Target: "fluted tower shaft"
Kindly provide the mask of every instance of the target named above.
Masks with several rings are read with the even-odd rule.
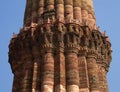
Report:
[[[108,92],[107,80],[106,77],[112,57],[111,52],[112,52],[111,48],[111,44],[108,37],[105,33],[101,33],[99,27],[96,27],[96,22],[92,0],[26,0],[26,6],[24,18],[24,24],[22,29],[21,27],[19,34],[14,34],[10,42],[9,49],[9,61],[14,76],[13,87],[12,92]]]
[[[91,29],[95,29],[96,27],[96,21],[94,13],[94,9],[92,0],[27,0],[26,3],[25,15],[24,20],[24,26],[30,26],[32,22],[38,23],[41,21],[39,20],[47,19],[48,17],[44,17],[49,15],[49,16],[50,19],[61,20],[65,22],[66,23],[71,22],[75,22],[81,25],[88,25]],[[50,11],[52,15],[53,13],[53,15],[50,16]]]

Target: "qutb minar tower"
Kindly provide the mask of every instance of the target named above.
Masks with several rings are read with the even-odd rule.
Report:
[[[14,75],[13,86],[12,92],[108,92],[108,86],[106,77],[112,57],[111,56],[111,44],[109,39],[105,32],[101,33],[100,28],[96,25],[96,21],[94,11],[92,0],[26,0],[26,5],[23,28],[20,30],[19,34],[14,34],[10,42],[9,49],[9,62],[11,66],[12,71]]]

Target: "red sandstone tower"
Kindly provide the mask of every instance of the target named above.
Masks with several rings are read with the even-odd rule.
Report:
[[[14,34],[9,46],[9,62],[11,66],[14,76],[13,87],[12,92],[108,92],[108,87],[107,82],[106,75],[108,71],[111,60],[111,44],[108,37],[105,33],[101,33],[99,27],[96,27],[96,21],[93,7],[92,0],[26,0],[26,6],[24,20],[24,26],[20,30],[19,34]]]

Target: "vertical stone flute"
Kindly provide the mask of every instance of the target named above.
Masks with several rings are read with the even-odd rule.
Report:
[[[64,0],[55,0],[55,4],[56,14],[56,19],[64,21]]]
[[[88,50],[87,61],[88,71],[89,81],[90,91],[93,92],[100,92],[99,85],[99,79],[98,72],[98,68],[96,60],[97,56],[96,58],[96,53],[93,49],[93,52],[91,49],[89,52]]]
[[[65,12],[65,16],[66,22],[68,22],[72,20],[73,20],[73,0],[65,0],[64,3],[65,7],[64,5]]]
[[[75,35],[73,31],[75,31],[71,28],[73,28],[73,25],[72,24],[68,24],[67,26],[68,28],[67,32],[68,31],[65,36],[65,42],[66,40],[65,45],[65,52],[66,66],[66,88],[67,92],[79,92],[79,74],[78,59],[78,53],[79,49],[78,42],[79,44],[78,36]]]
[[[89,92],[89,80],[88,75],[87,64],[86,55],[87,51],[83,48],[80,49],[78,60],[79,58],[79,70],[80,84],[80,92]]]
[[[42,47],[42,53],[43,61],[42,70],[43,68],[42,77],[41,88],[41,92],[53,92],[54,88],[54,64],[53,49],[53,45],[52,41],[53,37],[53,33],[51,31],[50,25],[48,24],[46,24],[45,30],[47,31],[42,34],[43,38],[41,39],[43,39],[43,43],[41,43]]]
[[[24,17],[24,26],[30,26],[31,24],[31,13],[32,9],[31,4],[32,6],[32,0],[27,0],[26,3],[26,7]]]
[[[73,8],[74,18],[77,22],[78,20],[81,25],[82,21],[81,10],[81,0],[73,0]]]

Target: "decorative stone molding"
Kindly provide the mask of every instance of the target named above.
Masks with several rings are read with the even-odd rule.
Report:
[[[96,22],[93,7],[91,0],[86,1],[84,0],[34,0],[27,0],[27,2],[24,20],[24,26],[20,30],[19,34],[14,34],[10,42],[9,49],[9,62],[11,66],[12,71],[14,75],[13,89],[12,92],[48,92],[46,91],[53,92],[108,92],[106,77],[105,77],[109,69],[110,64],[112,57],[112,53],[111,44],[109,39],[106,33],[100,33],[100,27],[96,27]]]

